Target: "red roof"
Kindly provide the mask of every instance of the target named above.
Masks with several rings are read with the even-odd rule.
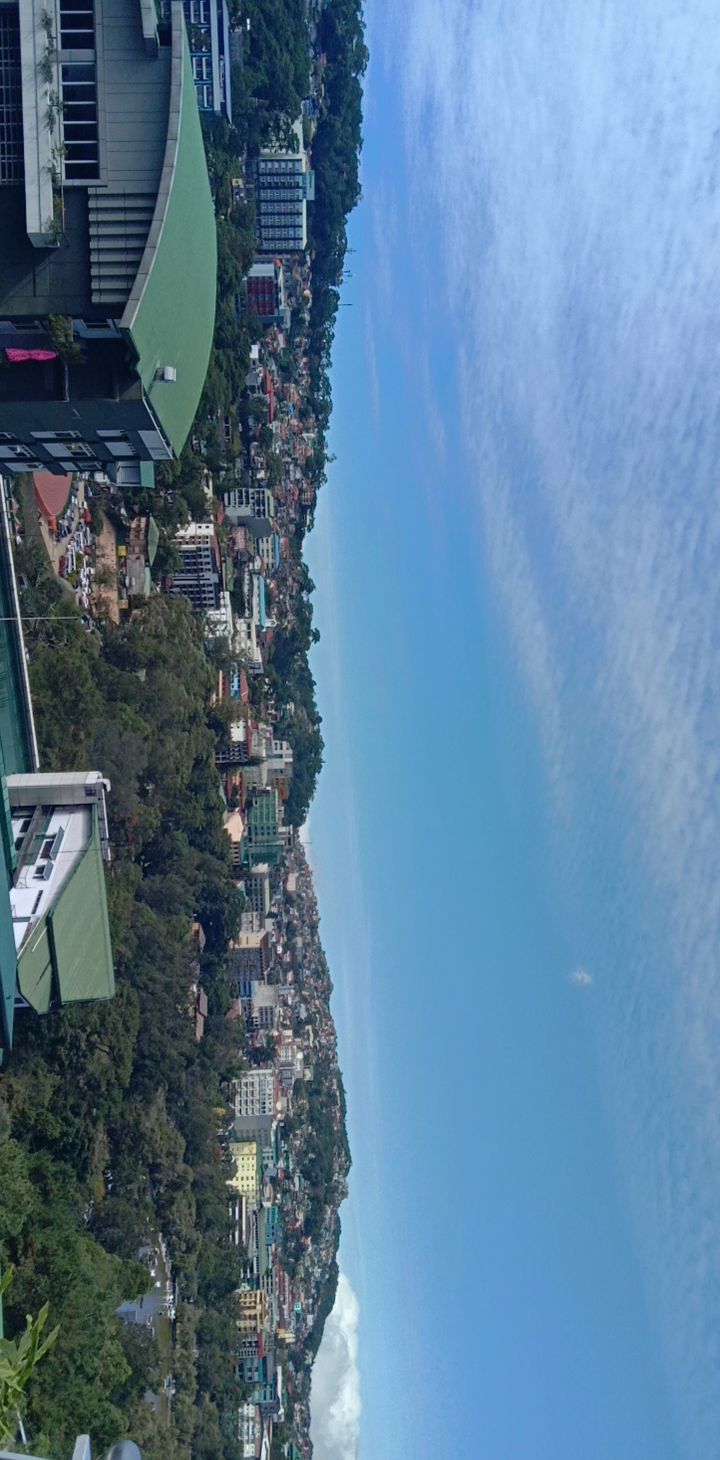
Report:
[[[47,518],[56,517],[61,514],[67,502],[70,492],[72,481],[72,474],[59,475],[49,472],[34,472],[33,476],[36,498],[42,514]]]

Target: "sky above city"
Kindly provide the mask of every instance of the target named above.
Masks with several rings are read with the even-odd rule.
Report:
[[[333,361],[332,461],[308,548],[321,641],[314,658],[327,755],[308,830],[334,998],[353,1162],[340,1254],[342,1280],[312,1381],[315,1460],[672,1460],[710,1460],[720,1435],[720,464],[720,29],[712,0],[435,0],[369,3],[362,202],[354,216]]]

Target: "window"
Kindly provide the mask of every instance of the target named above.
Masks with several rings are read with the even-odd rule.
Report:
[[[0,460],[10,460],[15,459],[24,460],[28,460],[32,459],[33,454],[27,446],[20,444],[0,444]]]
[[[49,837],[44,842],[40,854],[41,858],[48,859],[51,855],[54,843],[54,837]]]
[[[33,874],[34,879],[41,880],[45,880],[46,869],[47,863],[38,863]]]
[[[60,31],[60,49],[95,51],[95,33],[93,0],[60,0],[59,7]]]
[[[98,177],[99,161],[95,65],[94,61],[79,63],[66,63],[61,66],[62,88],[63,142],[65,150],[64,171],[66,181],[91,181]]]
[[[65,431],[61,432],[45,431],[40,432],[31,432],[34,439],[47,442],[71,442],[80,440],[80,433],[75,431]]]
[[[194,79],[197,83],[199,81],[212,82],[212,58],[206,54],[194,56],[192,62]]]
[[[23,178],[22,82],[21,71],[19,17],[17,6],[0,5],[0,185],[11,185],[20,183]]]

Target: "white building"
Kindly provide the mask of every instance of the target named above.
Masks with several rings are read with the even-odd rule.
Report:
[[[225,493],[224,500],[226,515],[233,524],[237,525],[247,518],[269,519],[273,521],[275,514],[275,499],[271,490],[263,486],[255,485],[251,486],[238,486]]]
[[[235,1099],[235,1113],[238,1118],[250,1117],[273,1116],[275,1111],[275,1078],[273,1070],[251,1070],[243,1073],[236,1084]]]

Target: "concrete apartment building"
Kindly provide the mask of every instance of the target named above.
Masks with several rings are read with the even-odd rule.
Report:
[[[276,790],[266,789],[253,789],[246,810],[246,834],[245,865],[251,869],[261,864],[276,866],[281,859],[284,849],[284,844],[280,819],[279,797]]]
[[[250,486],[245,485],[231,489],[224,494],[224,501],[226,516],[232,524],[238,524],[248,518],[275,519],[275,501],[273,492],[268,488],[256,485]]]
[[[243,1073],[235,1085],[235,1109],[237,1117],[274,1115],[275,1110],[276,1088],[275,1076],[272,1069],[265,1070],[251,1070]]]
[[[248,315],[257,317],[264,325],[276,321],[286,329],[290,327],[291,311],[286,302],[284,269],[281,260],[275,260],[253,264],[246,277],[245,288],[245,306]]]
[[[188,435],[204,384],[213,336],[216,284],[216,229],[181,0],[157,8],[147,0],[0,0],[0,471],[105,469],[118,480],[139,480],[141,466],[178,455]]]
[[[197,612],[216,612],[220,606],[222,583],[221,555],[214,526],[211,522],[191,522],[177,532],[174,541],[181,559],[181,567],[173,573],[169,592],[187,597]]]
[[[243,887],[252,911],[263,919],[268,916],[272,901],[269,863],[259,862],[251,869],[247,869],[243,871],[242,879]]]
[[[264,980],[270,963],[271,942],[269,933],[264,929],[260,931],[240,932],[229,947],[227,955],[227,970],[230,977],[248,978],[259,981]]]
[[[299,119],[294,129],[298,150],[266,149],[261,152],[256,164],[255,185],[256,237],[259,253],[281,257],[303,252],[307,244],[307,203],[315,198],[315,176],[309,165],[303,142],[302,123]]]
[[[261,1154],[256,1141],[239,1142],[231,1140],[228,1147],[234,1166],[234,1175],[227,1184],[240,1195],[245,1197],[249,1204],[257,1205],[260,1199],[262,1176]]]

